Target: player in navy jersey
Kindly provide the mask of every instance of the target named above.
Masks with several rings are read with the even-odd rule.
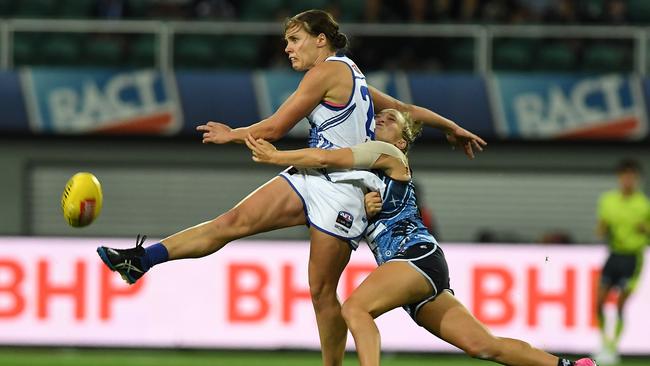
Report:
[[[385,188],[381,193],[384,203],[378,195],[367,195],[367,208],[370,218],[366,239],[379,265],[351,295],[342,308],[342,314],[354,338],[361,366],[380,365],[380,335],[373,319],[399,306],[403,306],[415,321],[433,334],[461,349],[471,356],[508,365],[553,366],[595,366],[594,360],[583,358],[575,362],[554,356],[519,340],[493,336],[453,295],[450,285],[447,265],[443,251],[423,223],[418,211],[411,171],[405,154],[417,135],[420,128],[409,118],[396,110],[384,110],[376,116],[376,140],[347,148],[328,151],[316,149],[305,149],[290,151],[279,151],[267,141],[250,137],[246,141],[253,154],[253,161],[281,165],[291,164],[306,167],[373,168],[385,183]]]
[[[374,175],[363,172],[336,171],[329,174],[313,170],[289,169],[254,191],[231,209],[215,218],[181,231],[145,248],[139,239],[133,249],[118,249],[102,246],[97,249],[100,258],[111,270],[118,271],[128,283],[134,283],[155,265],[171,260],[203,257],[218,251],[231,241],[263,232],[310,223],[310,256],[308,272],[311,295],[319,331],[324,365],[340,365],[343,358],[347,328],[341,314],[336,289],[341,274],[348,261],[354,242],[364,229],[365,211],[363,205],[364,183],[381,183]],[[393,108],[409,112],[417,119],[428,125],[443,130],[451,143],[460,146],[468,156],[473,157],[473,151],[485,142],[480,138],[430,110],[401,102],[367,85],[364,76],[354,62],[342,54],[347,45],[347,37],[339,31],[339,26],[329,13],[319,10],[308,10],[285,21],[284,37],[287,43],[285,50],[293,69],[305,73],[295,92],[291,94],[272,116],[246,127],[232,129],[225,123],[209,122],[196,128],[203,133],[203,143],[243,143],[247,135],[270,140],[278,140],[303,118],[308,118],[312,127],[309,145],[333,149],[355,145],[374,138],[374,111],[378,108]],[[328,210],[306,209],[311,205],[318,207],[331,191],[337,194],[328,203],[354,208],[340,212],[333,207]],[[329,178],[349,181],[349,183],[332,183]]]

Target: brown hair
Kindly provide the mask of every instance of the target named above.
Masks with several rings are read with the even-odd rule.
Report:
[[[313,36],[317,36],[322,33],[324,34],[329,41],[332,48],[337,51],[346,49],[348,45],[348,40],[347,36],[339,31],[339,26],[330,13],[322,10],[312,9],[313,10],[308,10],[286,19],[284,25],[284,32],[286,33],[288,29],[298,26],[302,28],[308,33]]]

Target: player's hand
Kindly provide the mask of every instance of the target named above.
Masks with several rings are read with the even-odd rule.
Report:
[[[245,142],[247,146],[252,152],[252,157],[253,161],[260,163],[273,163],[273,159],[274,155],[277,151],[274,145],[263,139],[256,139],[249,133],[246,138]]]
[[[230,136],[231,128],[225,124],[211,121],[203,125],[199,125],[196,129],[203,132],[202,139],[202,143],[206,143],[223,144],[231,142],[232,140]]]
[[[483,147],[487,145],[487,144],[483,139],[461,127],[458,127],[446,133],[446,137],[449,143],[453,146],[462,148],[464,153],[472,160],[475,156],[474,149],[477,151],[483,151]]]
[[[371,191],[365,195],[364,200],[366,211],[367,217],[373,217],[378,214],[381,210],[382,205],[382,201],[381,196],[379,192]]]

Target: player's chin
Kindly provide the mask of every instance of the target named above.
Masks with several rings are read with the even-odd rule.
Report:
[[[305,68],[300,64],[296,62],[293,62],[291,65],[292,68],[296,71],[305,71]]]

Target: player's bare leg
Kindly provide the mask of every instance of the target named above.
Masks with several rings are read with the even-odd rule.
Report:
[[[415,302],[430,295],[433,289],[429,282],[418,272],[411,267],[407,262],[388,262],[380,266],[366,278],[343,305],[342,314],[354,338],[360,365],[366,366],[380,365],[380,333],[373,319],[384,313],[401,305]]]
[[[271,230],[304,224],[306,220],[301,199],[283,178],[276,177],[250,194],[234,207],[227,212],[214,219],[184,230],[173,235],[156,244],[143,248],[144,236],[141,241],[139,235],[134,248],[126,249],[116,249],[102,246],[96,249],[102,261],[112,270],[117,271],[128,283],[133,284],[140,278],[154,265],[176,259],[202,257],[215,252],[232,240]]]
[[[184,230],[166,238],[161,242],[168,250],[170,260],[185,258],[194,258],[208,255],[220,249],[231,241],[259,233],[304,224],[306,224],[302,202],[284,178],[276,177],[271,180],[250,194],[230,210],[214,219]]]
[[[351,252],[349,244],[311,227],[310,232],[311,242],[309,264],[309,286],[319,332],[323,366],[342,366],[347,335],[347,327],[341,315],[341,306],[336,293],[340,276],[349,260]]]
[[[558,366],[559,358],[534,347],[527,343],[516,339],[496,337],[467,310],[451,293],[445,291],[434,300],[423,306],[418,313],[418,322],[430,332],[449,343],[459,348],[472,357],[480,359],[490,360],[504,365],[531,366]]]

